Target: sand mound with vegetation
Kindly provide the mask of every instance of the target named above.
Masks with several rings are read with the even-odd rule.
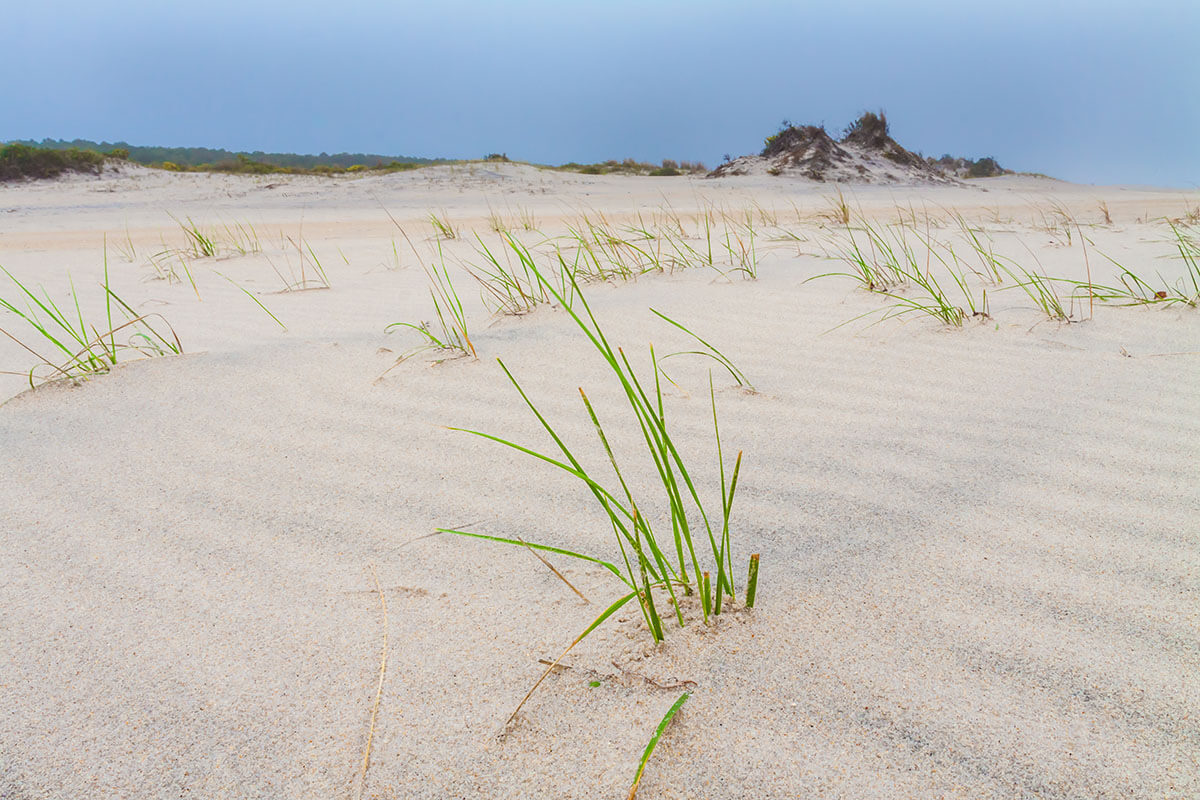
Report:
[[[957,178],[988,177],[1006,173],[990,158],[975,161],[947,156],[936,160],[908,151],[893,139],[884,113],[866,112],[847,127],[841,138],[835,141],[822,126],[794,126],[786,122],[777,133],[767,138],[762,152],[728,161],[709,174],[713,177],[749,175],[793,176],[819,182],[852,183],[889,183],[926,184],[953,183]]]

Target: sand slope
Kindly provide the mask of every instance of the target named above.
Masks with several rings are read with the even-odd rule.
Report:
[[[846,279],[805,280],[837,266],[821,256],[830,187],[767,178],[670,180],[567,176],[516,167],[439,168],[360,181],[152,174],[0,187],[0,266],[63,299],[67,269],[92,300],[106,232],[115,289],[139,308],[163,312],[189,354],[130,363],[83,385],[51,384],[0,406],[0,796],[7,798],[356,797],[385,634],[372,566],[387,596],[387,663],[364,797],[624,797],[649,734],[685,685],[694,693],[653,754],[639,798],[847,797],[1193,797],[1200,793],[1200,316],[1191,308],[1096,308],[1093,318],[1071,325],[1047,321],[1018,290],[993,292],[990,319],[953,330],[925,317],[838,326],[881,305]],[[623,222],[670,207],[686,217],[708,204],[766,215],[758,281],[696,269],[586,288],[598,318],[647,375],[647,344],[667,353],[693,344],[648,312],[651,306],[693,326],[754,380],[754,394],[714,371],[725,448],[746,453],[733,523],[739,581],[750,552],[762,552],[758,607],[668,632],[655,648],[632,606],[584,641],[530,701],[505,739],[495,737],[534,679],[622,588],[606,571],[556,557],[555,564],[592,602],[586,605],[523,549],[426,534],[452,524],[613,557],[612,534],[585,489],[543,464],[444,426],[474,427],[542,447],[549,443],[493,359],[500,356],[591,467],[605,463],[575,388],[585,386],[637,486],[653,479],[605,366],[559,309],[492,319],[455,259],[474,259],[469,237],[446,243],[480,360],[415,357],[375,381],[414,340],[383,326],[432,316],[425,275],[381,206],[403,225],[421,254],[432,252],[431,211],[492,242],[487,216],[533,213],[540,231],[517,234],[534,246],[586,211]],[[852,195],[865,215],[886,219],[898,204],[944,217],[957,208],[1014,258],[1034,254],[1051,274],[1082,276],[1081,231],[1092,240],[1091,269],[1113,275],[1096,251],[1176,276],[1163,218],[1197,205],[1184,193],[1001,178],[961,187],[870,187]],[[717,491],[706,360],[672,359],[668,414],[707,498]],[[154,279],[146,257],[183,242],[167,212],[208,225],[253,222],[265,252],[192,262],[197,287]],[[333,288],[276,295],[290,264],[287,235],[312,244]],[[1082,222],[1071,243],[1044,222],[1056,202]],[[28,370],[30,357],[0,341],[1,369]],[[289,327],[286,333],[215,269],[251,291]],[[3,397],[19,395],[23,378],[4,375]],[[114,250],[121,239],[133,245],[131,262]]]

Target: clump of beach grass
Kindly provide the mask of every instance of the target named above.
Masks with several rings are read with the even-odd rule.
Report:
[[[1174,237],[1173,244],[1184,266],[1184,275],[1172,282],[1163,277],[1161,273],[1157,274],[1158,284],[1152,284],[1149,279],[1138,274],[1106,253],[1099,253],[1119,270],[1117,278],[1119,285],[1103,285],[1088,283],[1087,287],[1093,297],[1104,302],[1119,305],[1147,305],[1160,304],[1168,306],[1178,304],[1194,307],[1200,304],[1200,246],[1180,224],[1167,220]],[[1078,282],[1071,282],[1082,289],[1084,285]]]
[[[598,476],[588,471],[502,361],[497,359],[501,369],[557,447],[558,453],[542,452],[490,433],[460,428],[453,428],[503,445],[555,467],[584,483],[608,519],[620,557],[613,561],[558,547],[450,528],[438,528],[438,532],[525,547],[572,557],[604,567],[628,590],[595,618],[547,669],[514,710],[505,727],[514,720],[521,707],[558,663],[581,641],[630,600],[636,600],[653,642],[662,642],[666,625],[654,592],[666,593],[679,626],[685,625],[679,595],[698,595],[705,623],[718,616],[735,597],[730,520],[742,462],[740,451],[728,471],[720,436],[715,394],[710,381],[710,393],[721,494],[720,513],[707,511],[666,420],[658,360],[650,348],[651,382],[639,378],[623,350],[610,344],[573,276],[576,303],[570,303],[534,264],[533,274],[586,336],[619,385],[659,478],[653,489],[632,486],[624,476],[597,411],[583,389],[579,389],[581,400],[611,467],[616,484],[606,487]],[[671,538],[657,532],[646,510],[655,494],[670,512]],[[745,596],[754,597],[758,572],[753,564]],[[702,559],[705,541],[709,551]]]
[[[0,296],[0,308],[15,316],[24,323],[25,332],[23,336],[3,327],[0,331],[37,359],[37,363],[26,373],[9,373],[26,375],[31,388],[44,381],[58,379],[81,381],[110,371],[120,360],[182,353],[180,341],[168,322],[159,314],[139,314],[112,289],[105,257],[102,287],[104,294],[105,310],[102,322],[88,321],[83,313],[79,293],[70,279],[70,306],[59,306],[43,288],[38,294],[5,268],[0,267],[19,292],[10,299]]]
[[[409,329],[417,332],[423,338],[424,344],[402,355],[393,367],[419,353],[432,349],[444,352],[449,357],[477,357],[474,345],[471,340],[465,310],[449,272],[440,240],[437,245],[438,264],[422,265],[429,280],[429,290],[437,322],[421,321],[416,323],[401,321],[386,326],[385,333],[400,329]]]
[[[331,284],[324,266],[309,242],[304,241],[302,229],[296,238],[285,236],[288,246],[282,248],[285,264],[284,270],[280,269],[268,256],[267,261],[282,283],[280,293],[331,289]],[[297,256],[297,263],[293,265],[290,254],[293,249]]]
[[[948,326],[961,327],[970,318],[989,319],[987,288],[977,290],[968,273],[972,273],[992,284],[998,283],[999,262],[994,253],[983,245],[967,225],[962,223],[972,247],[983,260],[985,272],[964,265],[951,245],[939,243],[927,231],[924,235],[903,223],[896,225],[875,225],[864,217],[857,227],[845,225],[846,238],[834,237],[832,256],[850,267],[849,271],[823,273],[810,279],[840,276],[853,278],[863,289],[890,299],[893,303],[876,311],[870,311],[848,322],[878,313],[880,321],[914,314],[931,317]],[[951,281],[945,287],[933,269],[934,260],[940,267],[940,272]],[[924,264],[918,256],[917,244],[925,254]],[[865,235],[865,241],[860,244],[855,231]],[[961,299],[951,296],[955,288]]]
[[[503,247],[498,250],[504,261],[477,236],[477,252],[486,262],[481,265],[467,265],[467,272],[480,284],[484,302],[495,314],[518,315],[530,312],[539,304],[550,303],[553,298],[536,277],[533,252],[508,231],[501,235]],[[567,276],[575,273],[580,264],[581,252],[576,250],[574,263],[569,266],[560,248],[554,248],[552,266],[548,269],[561,296],[572,302],[575,294],[573,286]]]
[[[173,220],[179,225],[187,240],[193,258],[207,258],[216,257],[218,250],[217,241],[213,235],[205,231],[190,218],[187,218],[186,223],[172,216]]]
[[[579,558],[604,566],[631,590],[617,603],[621,604],[636,598],[654,641],[663,639],[663,627],[653,589],[666,592],[675,606],[678,623],[684,624],[677,602],[677,590],[688,594],[699,592],[705,620],[721,613],[725,598],[735,596],[729,522],[742,458],[740,452],[727,475],[717,419],[715,393],[711,392],[714,432],[722,490],[720,514],[707,512],[667,424],[657,362],[651,347],[650,362],[654,377],[652,385],[638,377],[623,350],[612,346],[576,284],[576,304],[571,304],[534,264],[534,275],[564,309],[597,350],[622,389],[659,477],[659,494],[669,509],[672,532],[671,543],[664,546],[643,509],[647,507],[646,492],[634,490],[626,481],[609,443],[600,417],[584,390],[580,389],[581,399],[618,484],[611,490],[584,469],[569,446],[532,401],[502,361],[498,362],[508,379],[557,446],[559,454],[543,453],[491,434],[470,430],[464,432],[494,441],[559,468],[585,484],[607,516],[618,546],[621,566],[594,557],[550,547],[452,529],[438,529],[443,532],[533,547]],[[709,542],[708,559],[701,559],[696,550],[696,540]],[[704,588],[704,574],[715,570],[715,582]]]
[[[826,209],[825,216],[835,224],[848,225],[851,218],[851,210],[840,187],[836,187],[836,198],[830,197],[826,197]]]
[[[458,232],[449,219],[444,211],[440,217],[435,213],[430,213],[429,220],[437,236],[445,240],[453,240],[458,238]]]

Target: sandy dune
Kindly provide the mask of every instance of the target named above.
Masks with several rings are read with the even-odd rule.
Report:
[[[0,187],[0,266],[64,303],[70,273],[89,319],[101,313],[104,240],[113,289],[141,313],[159,312],[176,330],[186,355],[133,361],[84,384],[49,383],[32,392],[22,374],[0,374],[0,610],[0,798],[624,798],[651,732],[685,686],[693,692],[649,761],[639,798],[1190,798],[1200,794],[1200,314],[1186,305],[1113,307],[1063,296],[1076,322],[1050,321],[1012,281],[988,288],[988,315],[954,328],[922,315],[877,321],[887,301],[842,278],[807,279],[847,267],[826,257],[842,234],[828,217],[834,188],[767,176],[709,180],[570,176],[516,165],[472,165],[349,180],[150,173]],[[720,502],[707,380],[712,368],[725,453],[745,452],[732,526],[737,580],[755,551],[763,563],[754,610],[733,607],[713,625],[669,626],[657,647],[631,604],[576,647],[498,739],[506,718],[542,671],[624,588],[605,570],[565,558],[550,559],[591,602],[586,604],[524,549],[426,533],[450,525],[617,558],[611,528],[584,487],[551,467],[446,425],[482,430],[542,448],[553,446],[496,364],[499,356],[592,470],[606,463],[575,387],[586,388],[636,486],[655,480],[612,375],[563,310],[544,306],[524,316],[491,315],[463,264],[480,265],[474,234],[496,249],[491,214],[541,254],[586,214],[619,229],[678,217],[695,247],[705,208],[756,227],[758,279],[698,267],[586,285],[586,297],[606,330],[648,378],[648,344],[661,355],[696,344],[649,312],[657,308],[714,343],[756,386],[748,393],[709,359],[668,360],[667,415],[705,497]],[[845,191],[856,216],[883,225],[904,213],[969,257],[951,215],[959,212],[997,252],[1048,275],[1113,283],[1118,262],[1173,283],[1185,274],[1164,218],[1185,218],[1196,194],[1007,177],[957,186],[876,186]],[[385,373],[420,335],[384,326],[434,318],[424,269],[438,248],[429,213],[448,219],[461,236],[440,243],[464,305],[478,360],[423,352]],[[217,258],[161,256],[188,244],[171,215],[215,233]],[[10,340],[0,341],[0,371],[28,372],[35,359]],[[314,270],[305,248],[322,264],[331,289],[280,292]],[[362,771],[386,632],[387,660],[366,775]],[[236,226],[254,227],[260,252],[237,252]],[[0,327],[24,335],[18,319],[0,311]]]

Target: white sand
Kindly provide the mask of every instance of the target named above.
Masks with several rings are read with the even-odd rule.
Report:
[[[353,798],[377,685],[384,630],[370,565],[387,591],[389,654],[364,797],[624,798],[649,734],[679,693],[643,682],[694,681],[694,692],[651,758],[639,798],[1198,797],[1200,786],[1200,310],[1103,307],[1078,325],[1048,322],[1017,289],[990,294],[992,320],[951,330],[925,317],[837,326],[882,304],[846,279],[804,280],[842,266],[819,257],[829,187],[767,177],[717,180],[591,177],[479,165],[352,180],[135,173],[0,188],[0,266],[63,301],[68,270],[94,313],[105,233],[114,288],[142,312],[159,311],[174,325],[189,355],[134,362],[81,386],[49,385],[0,406],[0,798]],[[586,290],[607,331],[643,366],[650,341],[663,353],[692,344],[649,313],[652,306],[688,324],[724,351],[760,389],[749,395],[716,373],[724,446],[746,452],[733,527],[738,581],[751,551],[763,554],[757,609],[677,629],[656,649],[633,606],[586,639],[532,698],[503,742],[495,734],[542,669],[622,588],[608,573],[563,558],[553,561],[593,602],[587,606],[524,550],[445,536],[411,541],[445,524],[615,556],[611,533],[582,485],[515,452],[442,426],[474,427],[545,447],[547,440],[494,361],[501,356],[591,466],[604,462],[574,387],[586,386],[621,453],[637,445],[603,364],[560,310],[492,321],[464,272],[454,268],[481,358],[432,366],[426,353],[374,381],[414,339],[384,325],[432,317],[424,272],[381,208],[385,206],[427,253],[432,210],[495,243],[486,216],[531,211],[546,236],[586,209],[620,223],[669,205],[686,216],[704,205],[767,210],[807,242],[759,241],[763,261],[757,282],[696,270]],[[1084,277],[1084,251],[1041,225],[1053,201],[1082,222],[1096,281],[1114,281],[1100,250],[1151,275],[1180,276],[1162,219],[1198,205],[1194,193],[1076,186],[1032,178],[1000,178],[958,187],[873,187],[855,190],[853,200],[883,219],[899,204],[946,218],[953,207],[990,232],[998,251],[1061,276]],[[191,262],[197,286],[153,280],[146,257],[184,242],[168,213],[204,224],[254,223],[267,253]],[[669,415],[710,499],[715,469],[705,361],[673,358]],[[331,290],[274,295],[290,262],[279,231],[312,244],[332,282]],[[33,359],[9,341],[0,341],[0,370],[28,370]],[[255,293],[289,327],[286,333],[214,269]],[[23,378],[1,375],[0,398],[19,395]],[[467,236],[445,246],[452,259],[473,256]],[[649,467],[629,465],[640,486]]]

